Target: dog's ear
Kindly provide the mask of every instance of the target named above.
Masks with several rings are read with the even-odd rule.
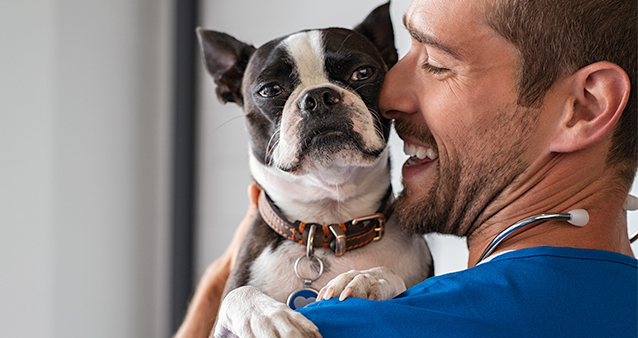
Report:
[[[398,54],[395,45],[393,28],[390,13],[390,1],[373,10],[365,19],[363,22],[356,26],[353,30],[363,35],[373,43],[381,54],[388,68],[391,68],[398,60]]]
[[[199,40],[202,53],[208,73],[212,76],[214,81],[217,86],[216,91],[217,96],[222,103],[230,102],[234,102],[241,106],[243,105],[243,97],[241,89],[242,80],[246,67],[251,56],[256,49],[251,45],[239,41],[227,34],[219,32],[206,30],[199,27],[196,29]]]

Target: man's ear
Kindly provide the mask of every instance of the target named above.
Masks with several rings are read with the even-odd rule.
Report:
[[[564,116],[560,123],[558,132],[550,145],[550,151],[557,152],[572,152],[584,148],[600,139],[611,130],[619,119],[627,103],[630,92],[630,81],[626,72],[618,65],[608,62],[597,62],[580,69],[571,76],[573,80],[570,84],[571,96],[571,104],[565,107]]]
[[[217,85],[216,92],[218,99],[224,103],[229,102],[234,102],[241,106],[243,105],[243,97],[241,89],[242,80],[249,60],[251,56],[256,50],[253,46],[239,41],[227,34],[219,32],[205,30],[199,27],[196,29],[203,57],[207,71],[212,76],[215,83]]]
[[[389,70],[398,60],[398,54],[395,45],[393,28],[390,15],[390,1],[373,10],[364,20],[363,22],[356,26],[353,30],[365,36],[377,49],[381,54]]]

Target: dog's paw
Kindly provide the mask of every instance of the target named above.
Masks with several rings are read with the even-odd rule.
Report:
[[[244,338],[257,337],[321,337],[317,327],[309,320],[299,313],[292,310],[286,305],[275,300],[251,286],[244,286],[231,291],[222,301],[216,325],[212,336],[216,338],[227,337],[240,337]]]
[[[373,300],[385,300],[393,298],[407,289],[403,280],[389,269],[384,267],[378,267],[362,271],[352,270],[336,277],[320,290],[317,300],[329,299],[339,294],[339,299],[343,300],[349,297],[358,298],[365,298]]]

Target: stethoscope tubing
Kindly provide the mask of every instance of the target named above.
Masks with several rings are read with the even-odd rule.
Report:
[[[514,235],[519,230],[530,225],[535,226],[537,222],[551,220],[565,220],[576,226],[585,226],[589,220],[589,216],[585,209],[575,209],[566,214],[556,213],[537,214],[523,219],[513,224],[499,233],[490,243],[483,252],[478,261],[477,264],[481,262],[492,253],[501,242],[507,238]],[[623,209],[629,211],[638,210],[638,198],[630,194],[629,194],[623,204]],[[631,244],[638,239],[638,231],[629,238]]]
[[[531,216],[523,219],[513,224],[504,230],[499,233],[490,243],[484,251],[480,257],[477,263],[478,264],[491,254],[500,243],[507,238],[513,236],[517,230],[521,230],[521,229],[530,225],[534,226],[539,224],[536,222],[551,220],[571,220],[571,214],[561,214],[549,213],[547,214],[540,214]]]

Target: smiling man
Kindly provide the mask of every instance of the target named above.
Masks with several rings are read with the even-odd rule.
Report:
[[[404,18],[404,23],[413,38],[413,45],[408,53],[387,77],[381,102],[387,118],[395,118],[395,128],[408,147],[425,150],[436,155],[422,159],[411,157],[403,168],[403,180],[406,191],[397,205],[402,225],[416,232],[436,232],[468,236],[489,216],[484,214],[486,203],[492,200],[528,166],[530,160],[521,158],[529,148],[530,132],[536,125],[538,109],[516,106],[518,65],[516,48],[486,25],[480,14],[480,1],[437,2],[429,3],[415,1]]]
[[[591,214],[590,225],[581,229],[567,225],[564,221],[548,222],[500,246],[503,250],[534,246],[527,238],[545,245],[599,249],[632,255],[627,236],[625,214],[621,207],[632,182],[636,166],[636,98],[629,80],[635,81],[636,53],[636,1],[613,2],[593,1],[417,1],[413,2],[405,16],[405,24],[413,39],[412,48],[386,77],[381,106],[386,117],[394,118],[397,132],[409,147],[422,148],[438,155],[423,159],[411,158],[402,168],[405,192],[396,205],[401,224],[415,232],[438,232],[470,237],[470,267],[477,262],[480,253],[494,236],[508,225],[530,215],[584,208]],[[608,22],[622,14],[627,15],[617,27]],[[623,67],[608,61],[615,59]]]
[[[405,192],[396,205],[401,224],[415,232],[438,232],[470,237],[470,267],[477,262],[478,255],[495,235],[507,226],[529,215],[548,212],[566,212],[572,209],[586,208],[592,218],[589,226],[582,229],[566,226],[566,222],[548,222],[503,245],[501,249],[534,246],[518,243],[520,239],[534,236],[534,240],[546,245],[588,247],[631,255],[622,205],[632,181],[636,163],[636,110],[634,96],[625,110],[631,88],[626,70],[608,61],[612,53],[635,72],[635,48],[624,43],[636,45],[635,1],[624,1],[629,16],[618,28],[608,24],[592,27],[596,20],[581,15],[599,15],[601,20],[610,20],[614,11],[623,11],[619,3],[588,1],[532,1],[418,1],[413,2],[405,17],[405,24],[413,39],[411,50],[391,71],[386,78],[381,105],[386,117],[394,118],[397,132],[409,147],[426,149],[438,155],[422,159],[412,157],[403,167]],[[623,50],[606,50],[591,43],[607,43],[612,36],[619,42],[611,47]],[[556,22],[549,16],[535,23],[529,14],[541,15],[545,10],[554,12]],[[565,32],[561,28],[574,26],[591,32]],[[594,235],[595,241],[582,242],[579,237]],[[595,50],[597,46],[601,55],[581,55]],[[633,55],[625,55],[625,49],[634,49]],[[596,32],[599,27],[608,32]]]
[[[638,265],[628,241],[626,211],[622,208],[636,173],[638,150],[638,115],[636,103],[637,4],[635,0],[413,0],[404,17],[404,25],[412,37],[411,50],[387,73],[381,97],[382,114],[392,119],[410,157],[403,167],[404,190],[396,202],[394,215],[407,232],[451,234],[468,237],[469,253],[468,270],[431,278],[388,301],[356,299],[320,301],[298,310],[314,323],[323,337],[636,337],[638,333]],[[496,235],[523,218],[544,213],[566,213],[575,209],[585,209],[590,216],[585,226],[575,226],[563,220],[546,220],[507,238],[483,259],[483,253]]]
[[[384,115],[395,120],[395,127],[410,157],[403,167],[404,191],[395,204],[395,214],[402,226],[415,233],[435,232],[469,237],[469,270],[431,278],[394,299],[382,302],[354,299],[342,302],[322,301],[299,311],[316,324],[324,337],[342,336],[525,337],[637,337],[637,267],[627,235],[626,212],[622,207],[636,171],[637,146],[636,77],[636,1],[535,0],[530,1],[484,0],[414,0],[404,16],[404,24],[412,37],[412,48],[387,74],[380,103]],[[575,209],[586,209],[590,221],[581,228],[562,220],[547,220],[504,240],[482,264],[475,266],[491,240],[512,224],[524,218],[541,213],[566,213]]]

